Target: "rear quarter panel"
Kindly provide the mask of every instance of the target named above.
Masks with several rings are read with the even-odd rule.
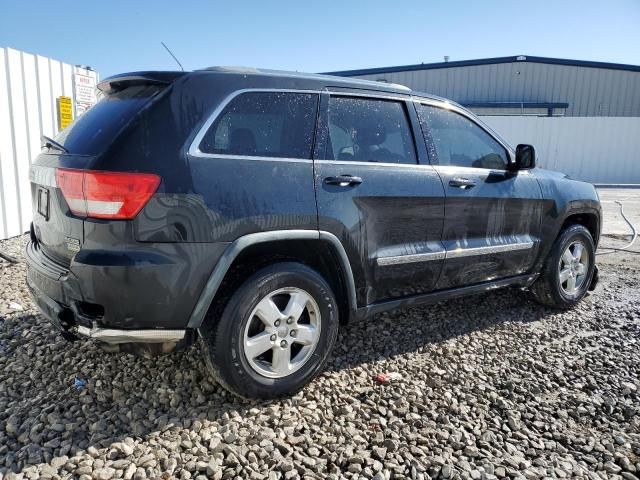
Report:
[[[217,107],[235,90],[250,88],[281,88],[277,78],[227,76],[210,73],[194,73],[177,80],[154,107],[139,117],[138,123],[126,140],[115,145],[109,155],[124,171],[135,165],[138,170],[158,173],[163,179],[158,191],[136,219],[134,225],[136,240],[143,242],[228,242],[246,234],[263,231],[285,229],[317,229],[317,217],[313,183],[313,166],[311,160],[296,162],[278,160],[249,160],[192,156],[187,153],[197,133]],[[286,88],[296,88],[295,84]]]

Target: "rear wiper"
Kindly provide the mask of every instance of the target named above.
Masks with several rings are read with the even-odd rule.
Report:
[[[48,136],[42,135],[40,138],[43,145],[43,146],[51,149],[55,149],[64,153],[69,153],[67,149],[64,146]]]

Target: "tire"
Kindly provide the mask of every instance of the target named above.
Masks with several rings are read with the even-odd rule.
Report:
[[[201,345],[207,366],[215,378],[229,391],[240,397],[255,399],[271,399],[289,395],[299,390],[316,376],[323,368],[336,339],[339,324],[337,303],[330,287],[321,275],[304,265],[293,262],[282,262],[264,268],[253,275],[231,296],[217,322],[207,322],[200,330]],[[254,355],[265,347],[269,348],[252,359]]]
[[[563,309],[571,308],[577,304],[586,294],[593,278],[595,266],[595,248],[593,239],[588,229],[581,225],[571,225],[562,231],[554,243],[543,266],[540,276],[530,289],[536,301],[546,306]],[[572,266],[569,257],[563,257],[568,250],[574,261],[576,252],[575,247],[578,243],[583,247],[580,263]],[[575,283],[572,289],[571,277]],[[584,268],[577,266],[582,264]],[[572,274],[568,278],[566,274]],[[584,271],[582,275],[578,273]]]

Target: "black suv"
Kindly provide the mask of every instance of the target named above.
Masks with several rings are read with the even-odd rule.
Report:
[[[474,115],[452,102],[395,85],[326,76],[247,69],[212,68],[193,72],[138,72],[107,78],[99,86],[104,98],[54,139],[44,138],[44,149],[31,169],[34,218],[26,253],[29,265],[27,281],[36,304],[67,339],[89,338],[112,350],[154,354],[185,348],[200,338],[207,366],[225,387],[244,397],[277,397],[297,390],[321,371],[336,338],[339,323],[387,311],[509,286],[528,288],[542,304],[563,308],[574,306],[596,282],[595,250],[600,231],[601,211],[595,187],[536,167],[533,147],[522,144],[514,151]]]

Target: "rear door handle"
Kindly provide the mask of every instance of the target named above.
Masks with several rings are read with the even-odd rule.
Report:
[[[362,178],[357,176],[347,175],[341,175],[337,176],[324,177],[324,183],[330,185],[337,185],[342,187],[358,185],[362,183]]]
[[[473,180],[467,178],[457,177],[453,177],[449,182],[449,186],[462,189],[469,189],[475,186],[476,182]]]

